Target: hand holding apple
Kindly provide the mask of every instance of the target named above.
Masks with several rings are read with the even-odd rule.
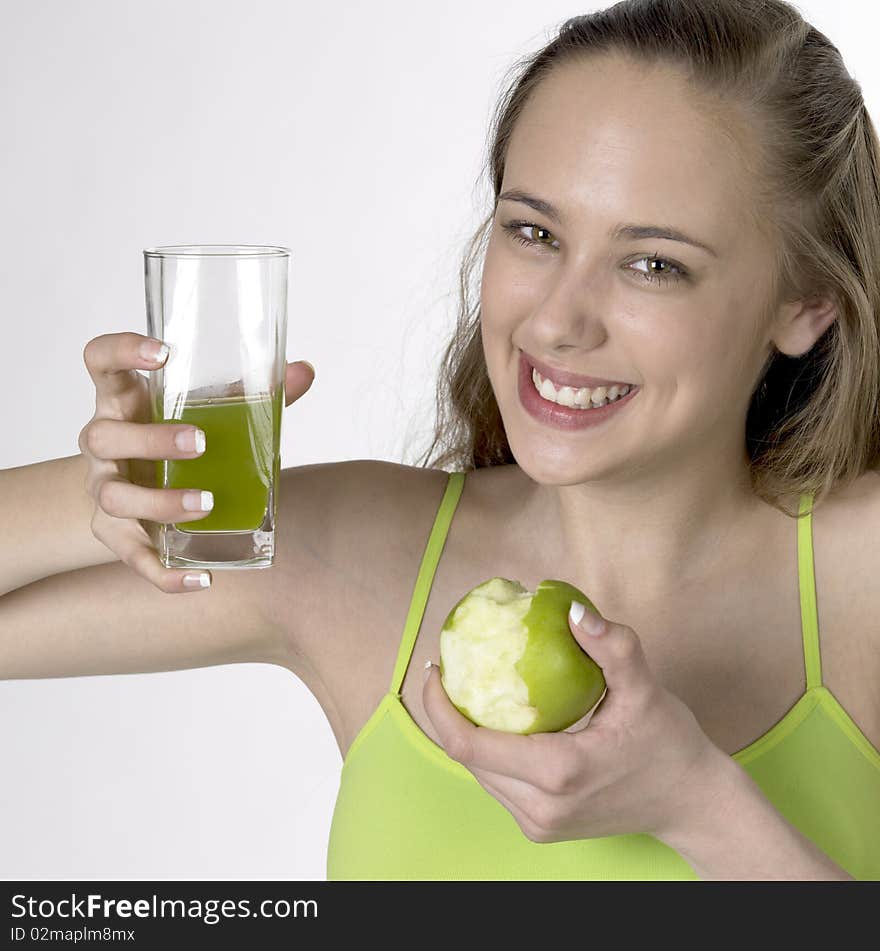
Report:
[[[600,700],[606,686],[602,672],[572,635],[566,618],[573,599],[589,603],[583,592],[561,580],[542,580],[533,594],[517,581],[495,577],[473,588],[457,603],[447,617],[440,634],[440,668],[443,687],[456,708],[478,726],[524,734],[564,730],[579,720]]]
[[[541,843],[644,832],[663,840],[698,822],[729,772],[728,757],[706,736],[691,710],[653,677],[637,634],[629,627],[604,619],[587,604],[580,624],[569,617],[570,632],[601,669],[608,688],[604,699],[594,712],[587,727],[573,732],[536,732],[524,735],[477,726],[459,711],[446,694],[436,666],[427,671],[422,703],[448,755],[469,769],[483,788],[508,809],[528,839]]]

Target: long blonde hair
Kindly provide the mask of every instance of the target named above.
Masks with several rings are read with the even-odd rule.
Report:
[[[848,72],[836,47],[783,0],[624,0],[608,8],[566,20],[547,45],[518,62],[492,117],[486,164],[497,203],[511,133],[527,100],[541,81],[561,63],[599,53],[622,53],[637,62],[669,64],[683,71],[695,89],[739,109],[758,134],[763,165],[754,174],[755,193],[777,250],[770,308],[777,302],[805,299],[820,293],[836,301],[838,316],[806,354],[792,358],[777,351],[771,354],[755,384],[745,426],[752,486],[757,496],[786,514],[797,518],[797,505],[787,509],[784,500],[813,492],[816,504],[834,488],[880,465],[880,346],[877,327],[880,310],[880,146],[859,85]],[[431,444],[415,464],[434,468],[469,470],[514,462],[486,367],[480,332],[479,294],[472,280],[483,260],[494,207],[468,242],[459,274],[459,311],[455,329],[443,355],[437,385],[435,430]]]

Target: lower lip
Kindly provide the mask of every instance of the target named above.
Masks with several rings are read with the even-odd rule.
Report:
[[[549,426],[564,430],[582,429],[600,424],[623,409],[639,391],[639,387],[632,388],[625,396],[601,407],[587,410],[573,409],[544,399],[536,389],[532,380],[532,368],[521,354],[518,387],[520,400],[525,409],[532,417]]]

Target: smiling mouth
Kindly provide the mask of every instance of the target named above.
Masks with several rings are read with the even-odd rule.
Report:
[[[540,374],[521,356],[518,376],[517,391],[520,403],[526,413],[543,425],[559,431],[570,431],[589,430],[625,412],[627,407],[642,390],[638,384],[623,394],[611,387],[611,402],[608,401],[608,392],[603,389],[574,391],[570,388],[564,388],[557,394],[548,381],[540,381]],[[556,400],[561,398],[565,403]]]
[[[546,404],[578,413],[594,410],[613,405],[636,393],[641,388],[635,384],[600,381],[591,386],[582,386],[562,385],[555,378],[545,376],[538,367],[532,365],[529,358],[521,351],[521,361],[520,376],[522,384],[531,390]],[[598,379],[581,377],[581,379]]]
[[[543,379],[536,369],[532,368],[531,378],[537,393],[548,402],[571,409],[588,410],[614,404],[638,388],[626,384],[620,386],[616,384],[609,387],[601,386],[590,388],[557,387],[549,380]]]
[[[568,371],[559,370],[549,365],[541,363],[523,351],[520,351],[520,357],[530,370],[536,370],[542,379],[549,379],[557,390],[567,386],[575,390],[580,389],[588,389],[593,390],[603,386],[606,390],[616,385],[618,389],[628,386],[634,389],[635,385],[626,381],[610,380],[572,373]]]

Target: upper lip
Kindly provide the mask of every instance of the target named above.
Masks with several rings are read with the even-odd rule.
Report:
[[[609,387],[614,385],[621,386],[632,386],[629,382],[603,379],[589,376],[584,376],[572,373],[541,362],[522,351],[522,356],[524,360],[538,371],[543,378],[548,378],[555,384],[562,386],[569,386],[573,388],[595,388],[601,386]]]

